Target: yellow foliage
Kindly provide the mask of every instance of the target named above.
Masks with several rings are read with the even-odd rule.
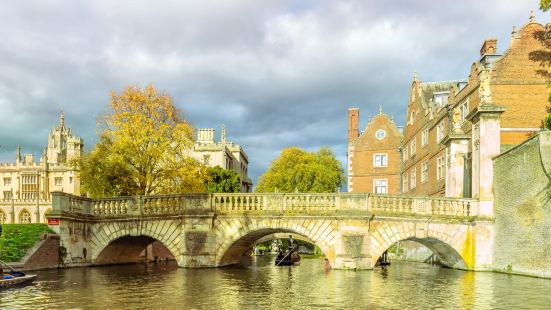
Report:
[[[150,85],[142,89],[137,86],[129,86],[119,94],[112,92],[110,103],[111,112],[100,118],[100,141],[94,150],[83,159],[81,166],[86,168],[86,164],[95,161],[94,165],[81,171],[84,187],[93,195],[142,195],[184,192],[203,192],[208,174],[205,167],[188,154],[194,144],[192,126],[183,118],[181,113],[174,105],[171,97],[167,93],[159,92],[154,86]],[[98,193],[91,189],[101,183],[104,189]],[[109,187],[120,189],[112,192]],[[113,170],[118,172],[113,176]],[[103,169],[97,169],[103,165]]]

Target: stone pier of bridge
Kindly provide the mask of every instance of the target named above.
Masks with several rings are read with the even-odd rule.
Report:
[[[240,194],[183,194],[92,199],[54,191],[52,211],[48,216],[50,227],[60,235],[63,263],[69,266],[112,264],[135,262],[145,247],[155,241],[159,241],[170,251],[181,267],[195,268],[223,266],[237,264],[258,240],[279,233],[296,234],[318,246],[329,260],[334,268],[351,269],[371,269],[385,250],[398,241],[413,240],[426,246],[439,256],[442,262],[449,267],[473,270],[491,270],[493,247],[493,218],[487,214],[479,215],[478,200],[350,193],[310,194]]]

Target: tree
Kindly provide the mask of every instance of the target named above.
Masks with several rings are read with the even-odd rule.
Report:
[[[542,67],[547,67],[551,66],[551,27],[547,26],[544,31],[538,31],[535,35],[537,39],[541,42],[546,49],[530,53],[530,59],[541,62]],[[551,130],[551,92],[548,98],[549,105],[547,108],[547,115],[542,122],[542,127]],[[545,12],[551,9],[551,0],[540,0],[540,9]],[[551,75],[549,71],[543,69],[538,72],[543,75],[551,78]],[[551,88],[551,82],[549,82],[547,87]]]
[[[540,9],[545,12],[549,10],[550,8],[551,10],[551,0],[541,0],[540,3]]]
[[[321,148],[317,153],[305,151],[296,147],[291,147],[283,150],[278,158],[272,161],[271,165],[267,171],[259,178],[259,182],[255,189],[256,192],[330,192],[334,192],[343,185],[344,179],[344,172],[341,164],[330,149],[326,147]]]
[[[120,94],[112,93],[110,103],[110,113],[99,118],[100,136],[99,142],[91,152],[83,156],[76,164],[80,169],[83,191],[92,196],[143,195],[183,192],[202,192],[208,177],[207,168],[189,156],[189,151],[193,146],[193,128],[182,116],[167,93],[160,92],[150,85],[142,89],[136,86],[127,87]]]
[[[228,170],[224,169],[219,166],[214,166],[216,167],[208,168],[209,178],[206,186],[207,192],[212,193],[233,193],[240,192],[241,186],[241,179],[238,173],[232,170]]]

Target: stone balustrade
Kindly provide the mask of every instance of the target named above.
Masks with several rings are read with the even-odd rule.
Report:
[[[314,193],[310,194],[294,193],[247,193],[185,194],[141,196],[94,199],[75,196],[59,192],[53,192],[53,213],[61,211],[70,213],[83,214],[99,217],[115,217],[173,215],[182,215],[195,212],[199,213],[212,212],[223,215],[228,214],[244,213],[259,214],[263,213],[319,215],[352,213],[362,215],[442,217],[465,218],[478,216],[478,200],[437,197],[421,197],[398,195],[343,193]]]

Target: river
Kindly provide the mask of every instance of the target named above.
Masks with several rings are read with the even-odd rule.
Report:
[[[35,284],[21,288],[0,291],[0,309],[7,309],[220,309],[424,309],[431,308],[454,309],[492,309],[496,308],[519,309],[523,308],[538,309],[551,309],[551,280],[484,272],[477,273],[441,268],[424,264],[395,262],[385,270],[377,269],[370,271],[348,271],[334,270],[324,273],[322,259],[303,259],[301,266],[277,267],[273,265],[273,256],[252,258],[252,263],[241,266],[213,269],[180,269],[173,263],[161,263],[157,265],[129,265],[42,271],[37,272],[39,278]]]

